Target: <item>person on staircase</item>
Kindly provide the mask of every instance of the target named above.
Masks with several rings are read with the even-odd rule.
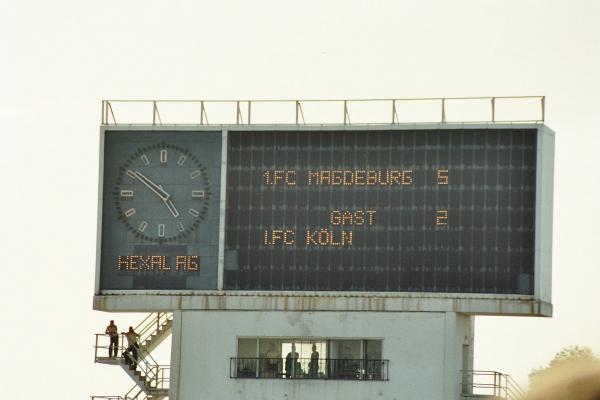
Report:
[[[108,349],[109,354],[109,358],[117,356],[118,345],[119,339],[118,327],[114,324],[114,320],[111,320],[109,325],[106,327],[105,334],[109,335],[110,339],[110,343]]]
[[[136,333],[134,331],[133,327],[129,326],[128,332],[122,332],[125,336],[128,342],[128,348],[122,353],[127,363],[129,363],[133,370],[137,367],[139,345],[138,340],[140,336]]]

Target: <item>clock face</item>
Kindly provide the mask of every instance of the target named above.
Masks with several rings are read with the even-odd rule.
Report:
[[[187,148],[166,142],[162,142],[139,148],[127,157],[120,166],[113,193],[114,202],[118,218],[132,235],[144,241],[162,243],[177,242],[196,230],[206,217],[211,194],[210,188],[209,175],[200,158]]]

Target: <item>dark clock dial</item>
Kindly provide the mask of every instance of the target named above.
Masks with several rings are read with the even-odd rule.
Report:
[[[120,167],[113,194],[118,217],[132,234],[144,240],[154,242],[175,242],[190,234],[205,219],[211,195],[208,171],[199,158],[186,148],[164,142],[163,143],[142,147],[126,158]]]

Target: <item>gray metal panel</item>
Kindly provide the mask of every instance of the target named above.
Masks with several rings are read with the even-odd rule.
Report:
[[[226,203],[227,181],[227,153],[228,133],[227,129],[223,129],[222,133],[221,172],[220,204],[219,217],[219,236],[218,259],[218,266],[217,287],[218,291],[223,289],[224,266],[225,232]]]
[[[104,151],[105,131],[105,127],[101,127],[99,138],[99,168],[98,172],[99,176],[98,185],[98,198],[97,221],[96,251],[95,276],[94,292],[96,295],[100,294],[100,282],[101,260],[101,251],[102,229],[103,201],[104,164]]]
[[[554,164],[554,140],[555,134],[552,130],[545,126],[541,126],[538,130],[537,163],[536,174],[536,218],[535,222],[536,226],[535,269],[535,298],[551,304],[552,259],[553,217]]]

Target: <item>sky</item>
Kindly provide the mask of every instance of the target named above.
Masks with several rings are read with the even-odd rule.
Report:
[[[364,98],[547,95],[546,124],[556,132],[553,261],[553,318],[476,317],[475,368],[506,372],[524,384],[531,368],[547,364],[554,354],[567,345],[589,346],[600,355],[600,317],[598,310],[600,219],[600,183],[598,161],[600,114],[600,2],[593,0],[543,0],[303,1],[117,1],[4,1],[0,1],[0,119],[1,123],[0,192],[2,277],[0,281],[0,315],[4,321],[0,334],[0,377],[4,398],[84,399],[93,394],[123,394],[133,385],[119,368],[93,364],[93,334],[102,332],[111,318],[123,329],[140,321],[144,314],[111,314],[92,311],[96,233],[100,108],[102,99],[203,99]],[[168,363],[168,342],[158,354]]]

